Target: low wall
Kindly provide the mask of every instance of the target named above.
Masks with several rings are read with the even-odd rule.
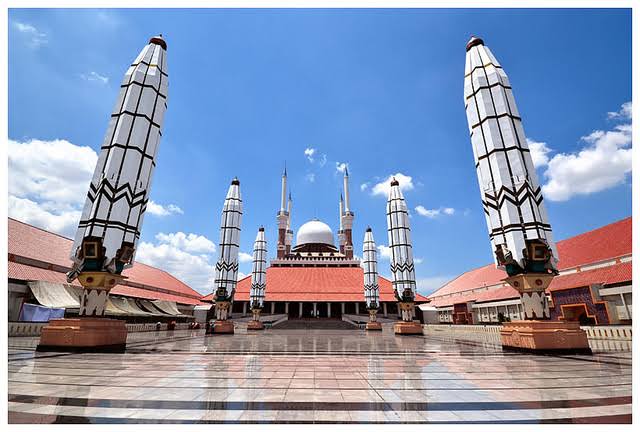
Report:
[[[41,330],[48,323],[13,322],[9,322],[8,329],[8,337],[25,336],[40,336]],[[144,323],[142,324],[126,324],[127,330],[129,332],[135,332],[156,331],[156,323]],[[189,323],[177,323],[175,329],[178,330],[184,330],[188,329]],[[160,330],[167,330],[167,323],[162,323]]]
[[[480,341],[490,343],[500,344],[500,335],[501,325],[464,325],[442,324],[423,324],[423,334],[433,336],[450,337]],[[581,327],[587,334],[590,346],[595,351],[631,351],[632,347],[632,326],[582,326]]]

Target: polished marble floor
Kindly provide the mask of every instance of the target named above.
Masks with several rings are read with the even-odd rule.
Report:
[[[234,335],[204,336],[202,331],[133,333],[129,335],[127,352],[122,354],[35,353],[37,338],[9,338],[9,422],[15,423],[423,423],[631,423],[631,352],[602,353],[591,356],[541,356],[503,352],[497,344],[432,336],[395,336],[387,326],[382,333],[368,334],[361,330],[269,330],[249,334],[241,330]]]

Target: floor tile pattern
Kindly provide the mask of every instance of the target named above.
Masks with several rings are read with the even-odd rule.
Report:
[[[386,327],[382,333],[369,334],[362,330],[267,330],[262,332],[207,336],[201,331],[131,333],[125,354],[35,353],[37,338],[9,338],[9,421],[13,423],[411,423],[631,423],[631,354],[622,352],[583,355],[542,356],[504,352],[494,343],[427,336],[396,336]]]

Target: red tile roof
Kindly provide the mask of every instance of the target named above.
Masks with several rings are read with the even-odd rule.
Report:
[[[268,267],[267,272],[267,287],[264,301],[287,301],[296,302],[303,301],[346,302],[364,302],[363,283],[363,270],[359,267]],[[386,302],[394,302],[395,298],[391,282],[387,278],[379,277],[380,295],[380,300]],[[247,276],[238,282],[234,299],[238,301],[248,301],[251,282],[251,277]],[[421,302],[427,301],[425,297],[417,294],[416,301]],[[212,301],[213,295],[211,294],[202,298],[203,301]]]
[[[8,218],[8,251],[9,255],[8,272],[8,277],[13,279],[29,281],[34,280],[42,280],[51,282],[66,283],[66,277],[63,270],[71,267],[69,256],[73,241],[67,238],[13,219]],[[122,273],[129,278],[124,284],[118,285],[112,289],[111,293],[133,297],[173,301],[183,304],[200,304],[200,294],[182,282],[165,271],[137,262],[132,268],[127,269]],[[49,269],[14,261],[21,261],[21,258],[40,261],[41,265],[52,264],[59,267],[54,269]]]
[[[553,279],[548,289],[549,291],[553,291],[586,286],[593,284],[601,284],[606,285],[624,283],[632,280],[632,262],[626,262],[605,267],[558,276]]]
[[[632,218],[630,217],[602,227],[558,242],[557,247],[560,258],[559,265],[559,270],[577,267],[608,260],[632,254]],[[497,269],[493,263],[485,266],[466,272],[449,282],[433,293],[429,297],[434,305],[448,305],[452,302],[448,299],[438,299],[438,297],[450,294],[462,292],[482,287],[500,284],[507,275],[502,271]],[[561,289],[556,287],[579,283],[584,283],[585,278],[600,276],[604,273],[594,273],[590,271],[579,272],[585,274],[580,277],[567,275],[555,277],[550,289]],[[486,291],[484,297],[475,301],[492,301],[511,297],[500,297],[508,294],[508,290],[502,291],[504,287]],[[629,274],[627,280],[631,280],[631,264],[628,270],[609,270],[622,276]],[[469,301],[476,299],[480,293],[468,294]],[[598,283],[597,278],[588,283]],[[618,268],[619,264],[612,267]],[[609,280],[617,279],[613,277]]]

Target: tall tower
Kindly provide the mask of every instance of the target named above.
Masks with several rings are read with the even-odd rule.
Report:
[[[422,328],[413,321],[416,286],[415,272],[412,249],[408,211],[406,203],[397,180],[393,178],[391,182],[387,205],[387,218],[389,247],[391,251],[390,265],[392,276],[392,283],[401,313],[402,321],[394,326],[395,332],[399,334],[422,334]]]
[[[242,201],[240,191],[240,181],[234,177],[228,190],[222,212],[220,233],[219,254],[215,269],[214,287],[216,320],[214,333],[233,333],[233,323],[227,321],[237,282],[238,270],[238,259],[242,213]]]
[[[482,39],[472,37],[467,46],[464,87],[465,105],[481,196],[496,265],[511,277],[529,273],[546,274],[550,277],[535,277],[540,283],[534,291],[523,294],[523,302],[526,319],[549,319],[549,308],[544,291],[557,271],[557,253],[536,173],[510,83],[505,72]],[[518,283],[514,288],[521,289]]]
[[[292,196],[290,191],[289,193],[287,208],[287,227],[285,237],[285,253],[286,255],[290,254],[292,246],[293,235],[293,231],[291,227],[292,211]]]
[[[287,179],[286,165],[281,180],[281,204],[279,212],[277,214],[278,231],[277,254],[277,258],[280,259],[284,258],[286,254],[286,240],[289,223],[289,215],[286,209],[287,203],[286,199]]]
[[[377,252],[375,242],[373,236],[372,230],[369,226],[365,233],[363,244],[363,256],[364,294],[366,305],[370,315],[370,319],[366,326],[366,330],[382,330],[381,324],[376,321],[376,314],[379,307],[379,290],[377,266]]]
[[[260,226],[254,243],[253,254],[253,262],[251,278],[250,299],[250,305],[254,319],[247,324],[247,330],[259,330],[265,328],[259,318],[262,309],[264,305],[265,291],[266,291],[267,245],[265,237],[264,228]]]
[[[337,233],[338,238],[339,252],[344,255],[345,252],[345,241],[343,221],[344,211],[344,203],[342,194],[341,193],[339,203],[339,229]]]
[[[353,249],[352,230],[354,215],[350,208],[349,189],[349,177],[348,170],[346,167],[343,179],[344,193],[344,212],[341,218],[341,230],[344,237],[344,253],[347,259],[353,259]]]
[[[49,347],[73,347],[82,339],[85,349],[101,349],[124,350],[127,332],[123,321],[102,319],[97,324],[87,317],[103,317],[109,291],[122,280],[121,272],[126,268],[132,266],[147,206],[168,96],[168,81],[166,55],[167,44],[161,35],[149,40],[125,73],[91,181],[70,254],[73,265],[67,276],[68,283],[78,278],[82,288],[79,313],[81,318],[78,323],[64,325],[65,319],[50,323],[44,328],[38,349]]]
[[[465,106],[482,202],[496,265],[507,272],[506,282],[519,292],[524,311],[525,321],[506,322],[501,331],[502,344],[504,348],[533,351],[560,351],[591,352],[586,335],[576,322],[549,322],[550,315],[548,301],[545,291],[557,273],[558,255],[531,155],[508,77],[493,54],[480,38],[472,37],[467,44],[464,85]]]

